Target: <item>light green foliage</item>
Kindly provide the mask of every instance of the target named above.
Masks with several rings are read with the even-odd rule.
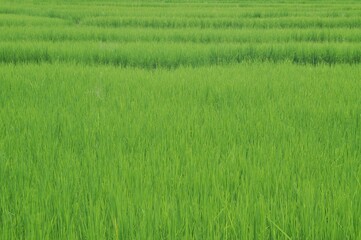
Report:
[[[70,3],[9,3],[3,2],[0,8],[0,239],[361,239],[361,58],[361,5],[356,2],[340,3],[227,3],[124,3],[114,2]]]

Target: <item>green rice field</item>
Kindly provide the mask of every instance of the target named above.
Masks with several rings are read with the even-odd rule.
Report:
[[[361,1],[280,1],[200,1],[72,1],[62,0],[0,1],[0,239],[77,239],[81,240],[122,239],[314,239],[361,240]]]

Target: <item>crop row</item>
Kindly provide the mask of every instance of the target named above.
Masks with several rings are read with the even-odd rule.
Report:
[[[13,63],[46,62],[69,62],[89,64],[106,64],[147,68],[165,67],[170,68],[176,67],[184,65],[189,66],[195,66],[215,64],[225,64],[236,63],[245,61],[260,62],[269,61],[273,62],[288,61],[296,63],[307,63],[314,64],[325,63],[329,64],[344,63],[355,64],[361,62],[361,45],[345,43],[339,44],[329,43],[325,44],[317,43],[267,44],[206,44],[184,43],[126,43],[120,44],[115,43],[69,42],[56,43],[42,42],[25,42],[21,44],[18,42],[3,42],[0,46],[0,62]]]
[[[258,28],[262,29],[273,28],[361,28],[361,17],[355,17],[326,18],[316,17],[300,17],[278,18],[268,18],[270,19],[258,18],[253,19],[245,18],[218,18],[186,17],[173,18],[159,17],[96,17],[86,18],[82,20],[74,20],[76,23],[70,20],[66,20],[57,18],[35,17],[29,16],[7,15],[0,15],[0,26],[40,26],[67,25],[79,24],[87,26],[110,27],[138,27],[161,28],[184,28],[188,27],[209,28]]]
[[[162,42],[166,41],[173,42],[189,42],[204,43],[223,42],[254,43],[277,42],[361,42],[361,36],[358,29],[347,29],[343,28],[335,29],[283,29],[203,29],[191,28],[169,29],[141,28],[119,28],[115,29],[111,28],[85,27],[71,26],[60,26],[55,29],[50,27],[4,27],[0,28],[1,33],[0,37],[0,41],[83,41],[131,42],[140,41],[149,41]]]
[[[0,27],[6,27],[27,26],[25,27],[34,26],[48,26],[55,27],[67,25],[70,25],[70,22],[65,21],[62,19],[52,18],[33,16],[25,16],[12,14],[8,14],[4,15],[0,14]]]
[[[85,25],[105,27],[120,27],[131,26],[159,28],[184,28],[188,27],[211,28],[259,28],[263,29],[272,28],[330,28],[339,28],[343,27],[350,28],[361,28],[361,17],[339,18],[302,17],[277,18],[259,19],[250,19],[220,18],[216,19],[212,18],[165,18],[145,17],[141,18],[139,17],[135,18],[131,17],[98,17],[96,18],[90,18],[80,21],[80,25]]]
[[[361,17],[355,17],[323,18],[321,17],[307,17],[267,18],[269,19],[261,18],[250,19],[248,18],[220,18],[186,17],[173,18],[159,17],[93,17],[82,19],[64,20],[66,19],[40,17],[9,15],[0,15],[0,26],[42,26],[65,25],[75,25],[106,27],[137,27],[160,28],[192,28],[196,27],[201,28],[258,28],[262,29],[275,28],[361,28]]]
[[[262,29],[273,28],[355,28],[361,28],[361,18],[359,17],[330,18],[312,17],[273,18],[267,19],[262,18],[252,19],[247,18],[243,19],[227,18],[213,19],[215,18],[189,18],[185,17],[181,18],[169,18],[159,17],[161,18],[149,17],[138,18],[130,17],[107,17],[87,18],[82,20],[78,19],[73,19],[69,20],[54,18],[37,17],[10,15],[0,15],[0,26],[43,26],[66,25],[74,25],[93,26],[113,28],[124,27],[161,28],[247,28],[258,28]]]
[[[360,16],[361,6],[354,4],[304,4],[300,5],[288,4],[261,4],[263,5],[249,3],[227,4],[139,4],[113,4],[109,3],[80,5],[75,3],[71,4],[62,3],[57,5],[51,4],[25,4],[21,5],[7,4],[0,5],[0,14],[14,14],[66,19],[77,18],[82,18],[94,16],[114,16],[143,17],[145,16],[152,17],[202,17],[217,18],[221,17],[240,18],[263,18],[286,17],[355,17]]]

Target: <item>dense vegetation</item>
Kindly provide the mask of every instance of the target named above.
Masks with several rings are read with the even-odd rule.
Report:
[[[51,2],[0,2],[0,239],[361,239],[361,29],[361,5],[357,2],[280,2],[195,3]]]
[[[186,3],[152,4],[131,3],[56,4],[44,3],[38,4],[22,3],[24,4],[3,3],[0,8],[0,63],[49,62],[67,62],[93,64],[110,64],[118,66],[132,66],[148,68],[209,65],[259,61],[306,63],[315,64],[323,63],[332,64],[339,63],[358,64],[361,60],[361,16],[361,5],[353,3],[334,4],[316,3],[296,4],[292,3],[284,4],[237,3],[223,4]]]

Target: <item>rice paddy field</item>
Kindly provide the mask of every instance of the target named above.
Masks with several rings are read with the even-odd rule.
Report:
[[[357,1],[207,1],[160,2],[86,1],[0,1],[0,239],[287,239],[361,239],[361,2]]]

